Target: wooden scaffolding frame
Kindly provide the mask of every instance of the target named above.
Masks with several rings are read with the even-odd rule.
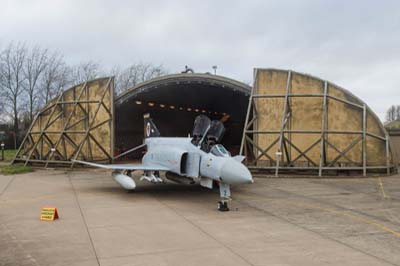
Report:
[[[37,114],[19,148],[12,163],[34,164],[48,167],[51,165],[68,165],[72,168],[74,164],[73,160],[80,158],[87,161],[94,161],[111,162],[114,154],[114,121],[113,117],[114,111],[114,77],[95,79],[73,87],[66,91],[62,92]],[[100,132],[100,136],[107,139],[107,146],[95,136],[93,132],[97,131],[101,126],[106,126],[108,130]],[[60,129],[52,129],[52,126],[57,122]],[[101,117],[98,115],[100,110],[104,113],[106,117]],[[67,92],[73,99],[66,99]],[[94,150],[93,144],[97,147]],[[109,99],[104,99],[108,95]],[[79,130],[75,129],[79,125]]]
[[[328,94],[328,81],[323,81],[323,94],[317,94],[313,93],[307,94],[295,94],[291,92],[292,71],[287,71],[286,91],[285,94],[254,94],[257,89],[257,79],[258,71],[266,69],[255,69],[254,74],[254,82],[249,101],[241,143],[240,154],[246,156],[246,162],[249,168],[255,170],[265,170],[273,173],[278,177],[280,172],[309,171],[318,173],[320,177],[329,172],[346,171],[360,171],[364,177],[369,170],[380,171],[384,171],[389,175],[393,167],[391,163],[389,137],[385,129],[382,127],[385,137],[380,136],[367,131],[367,115],[368,107],[364,104],[357,103]],[[297,97],[315,97],[322,98],[322,113],[321,130],[292,130],[288,125],[291,115],[291,104],[289,100]],[[361,110],[362,112],[362,127],[358,130],[327,130],[328,101],[337,101]],[[255,99],[259,98],[284,98],[284,107],[281,116],[280,130],[257,130],[258,113]],[[366,150],[367,136],[377,139],[385,144],[386,165],[372,166],[367,166],[367,154]],[[336,163],[341,159],[344,158],[351,162],[355,163],[345,155],[360,142],[362,143],[362,163],[358,166],[340,166]],[[285,134],[320,134],[320,137],[305,149],[301,149],[294,144]],[[328,140],[327,134],[349,134],[357,136],[347,147],[341,150]],[[261,134],[278,134],[277,138],[264,147],[260,147],[254,140],[254,136]],[[307,153],[320,143],[320,152],[319,161],[315,161],[308,157]],[[328,162],[326,152],[328,146],[339,154],[332,160]],[[273,164],[269,166],[262,166],[257,164],[262,157],[266,157]],[[301,158],[305,159],[310,166],[295,166],[295,162]],[[275,159],[268,152],[278,143],[278,148]],[[299,153],[295,158],[291,158],[289,151],[290,147]]]

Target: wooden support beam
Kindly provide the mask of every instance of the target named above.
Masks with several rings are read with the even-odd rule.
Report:
[[[275,161],[274,159],[270,157],[267,153],[273,146],[275,144],[278,142],[279,138],[278,138],[274,141],[265,149],[260,148],[256,143],[247,136],[246,137],[248,142],[253,145],[253,147],[260,151],[262,153],[256,156],[255,161],[256,162],[263,156],[265,156],[273,162],[274,161]]]
[[[390,175],[390,149],[389,136],[387,132],[386,133],[386,140],[385,144],[386,158],[386,165],[387,175]]]
[[[333,166],[340,158],[344,157],[345,154],[352,148],[362,140],[362,136],[360,136],[354,140],[353,141],[348,147],[347,146],[345,150],[344,150],[331,162],[330,163],[328,166]]]
[[[315,166],[317,166],[317,164],[310,158],[306,155],[304,151],[303,151],[291,142],[289,139],[285,138],[285,139],[289,144],[292,147],[302,156],[307,159],[307,161],[314,165]],[[316,145],[318,143],[316,142],[312,145]],[[310,147],[308,148],[310,148],[314,147],[312,146]],[[318,141],[319,143],[319,140]]]
[[[110,151],[111,155],[114,159],[115,153],[115,118],[113,117],[114,111],[114,99],[115,95],[114,94],[115,90],[114,86],[115,82],[114,81],[114,77],[111,78],[111,83],[109,84],[110,102],[110,109],[111,113],[110,118],[111,118],[110,125],[110,146],[111,144]],[[109,162],[112,163],[113,163],[113,159]]]
[[[39,135],[39,139],[35,143],[32,149],[26,159],[26,161],[24,165],[26,166],[31,158],[31,157],[33,153],[36,149],[37,146],[42,138],[45,131],[46,126],[42,129],[41,130],[41,134]],[[57,104],[55,104],[53,109],[52,109],[50,114],[49,117],[48,122],[50,121],[54,113],[57,108]],[[56,103],[61,100],[62,95],[61,93],[57,98]]]
[[[88,141],[90,129],[94,127],[94,124],[96,120],[96,118],[101,106],[101,104],[98,104],[94,113],[91,122],[90,120],[89,128],[87,128],[83,141],[81,142],[77,151],[75,155],[74,153],[74,160],[76,160],[79,155],[80,154],[82,149],[85,142],[86,141]],[[112,80],[112,78],[110,78],[107,83],[100,99],[100,103],[104,101],[104,98],[109,89],[110,83]],[[72,161],[71,168],[73,168],[74,164]]]
[[[102,151],[111,161],[112,159],[112,157],[103,147],[92,134],[89,133],[88,135],[90,139],[92,139],[94,142]]]
[[[327,130],[327,102],[328,86],[328,82],[324,80],[324,90],[323,94],[322,111],[322,119],[320,145],[320,155],[319,170],[318,175],[322,177],[322,171],[323,171],[322,167],[325,165],[326,161],[325,143],[326,135],[325,131]]]
[[[333,143],[328,142],[328,140],[325,140],[325,143],[332,148],[338,153],[340,154],[341,152],[337,147],[332,144]],[[348,161],[354,163],[353,161],[344,154],[343,157],[344,158]]]
[[[242,139],[239,154],[242,155],[243,155],[243,149],[245,144],[246,138],[246,131],[248,128],[250,113],[252,105],[252,99],[254,92],[255,89],[257,85],[257,69],[255,69],[253,75],[253,81],[254,79],[253,87],[250,94],[249,99],[247,110],[246,117],[242,134]],[[247,154],[244,155],[247,156]]]
[[[34,119],[34,120],[31,124],[27,132],[28,132],[28,134],[26,134],[21,144],[16,153],[12,162],[13,165],[15,161],[20,154],[25,144],[29,137],[31,137],[29,133],[31,131],[35,123],[39,118],[39,114],[37,114]],[[34,145],[33,143],[32,147]]]
[[[317,140],[308,147],[308,148],[301,152],[299,152],[299,154],[294,160],[293,158],[292,164],[302,157],[305,157],[306,154],[319,143],[322,141],[319,139]],[[306,160],[311,160],[307,157],[308,159]]]
[[[285,151],[285,155],[287,160],[288,165],[290,165],[292,163],[291,158],[289,151],[289,150],[286,144],[285,139],[283,139],[283,150]]]
[[[367,164],[367,160],[366,143],[366,137],[367,119],[366,106],[364,103],[363,107],[362,122],[362,153],[363,171],[363,176],[366,176],[367,172],[367,167],[366,169]]]
[[[287,121],[288,113],[288,105],[289,107],[288,97],[290,92],[291,84],[291,71],[289,70],[288,72],[286,86],[286,90],[285,95],[283,112],[282,113],[281,126],[279,138],[277,154],[276,166],[275,175],[277,177],[279,173],[279,164],[283,157],[284,156],[280,155],[280,159],[278,154],[282,154],[282,144],[284,136],[283,137],[285,126]]]
[[[60,136],[57,140],[54,145],[53,150],[50,154],[45,165],[45,168],[47,168],[49,161],[51,161],[53,157],[54,152],[56,152],[58,148],[58,146],[63,138],[70,121],[74,115],[76,110],[76,108],[79,104],[79,100],[80,101],[83,94],[83,93],[87,87],[87,82],[85,82],[80,90],[79,94],[77,98],[74,98],[74,103],[72,109],[67,118],[63,126],[63,128],[60,132]],[[66,160],[66,158],[63,159]]]
[[[65,92],[61,93],[36,115],[18,151],[14,160],[20,162],[23,155],[23,160],[25,164],[33,162],[38,163],[41,161],[47,167],[49,163],[66,162],[72,158],[77,154],[80,154],[81,141],[88,141],[88,151],[82,152],[82,156],[86,159],[92,160],[94,154],[90,145],[96,145],[100,144],[104,145],[102,141],[97,140],[97,136],[98,128],[107,123],[110,123],[110,149],[103,146],[95,149],[100,153],[95,156],[105,158],[108,162],[112,160],[114,140],[113,124],[114,100],[113,84],[109,83],[114,80],[112,78],[102,80],[99,87],[95,87],[96,95],[100,94],[111,96],[105,103],[104,98],[95,100],[90,98],[95,94],[89,95],[89,82],[75,86]],[[90,109],[93,105],[104,108],[104,115],[110,117],[99,123],[99,118],[92,124],[92,117],[89,117]],[[80,130],[81,126],[85,120],[87,126]],[[59,123],[64,130],[59,130],[58,125]],[[91,136],[88,136],[88,130],[91,131]],[[75,130],[75,126],[79,126],[79,129]],[[86,91],[86,97],[82,96]],[[53,126],[57,123],[57,127]]]

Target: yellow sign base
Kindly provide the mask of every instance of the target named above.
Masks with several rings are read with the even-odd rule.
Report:
[[[53,207],[44,207],[41,209],[41,213],[40,220],[43,221],[54,221],[54,220],[59,218],[57,210],[57,208]]]

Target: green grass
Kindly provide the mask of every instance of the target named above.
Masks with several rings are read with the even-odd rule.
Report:
[[[15,153],[16,155],[17,150],[5,150],[4,153],[4,160],[3,162],[10,162],[14,159]],[[1,151],[2,152],[1,150],[0,150],[0,160],[2,157]],[[1,162],[3,161],[0,161]]]
[[[7,175],[12,175],[26,173],[31,172],[33,171],[32,167],[28,166],[14,165],[2,165],[4,166],[0,166],[0,174]]]
[[[31,172],[33,171],[32,167],[28,166],[18,165],[9,165],[6,163],[10,163],[14,158],[17,151],[18,150],[5,150],[4,153],[4,160],[2,161],[0,159],[0,168],[0,174],[5,175],[12,175],[26,173]],[[1,149],[0,152],[0,158],[1,159],[2,158]],[[1,165],[2,163],[5,165]]]

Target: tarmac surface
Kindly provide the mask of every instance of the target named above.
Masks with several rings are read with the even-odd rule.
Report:
[[[218,192],[197,186],[189,186],[169,183],[156,185],[140,182],[135,192],[126,192],[113,181],[109,172],[97,170],[83,170],[68,172],[57,170],[38,170],[33,173],[13,176],[0,176],[0,265],[80,265],[84,266],[158,265],[318,265],[400,265],[400,176],[364,178],[255,178],[255,184],[232,188],[233,199],[230,203],[231,212],[216,212]],[[44,206],[56,206],[61,218],[53,222],[39,221],[40,209]]]

